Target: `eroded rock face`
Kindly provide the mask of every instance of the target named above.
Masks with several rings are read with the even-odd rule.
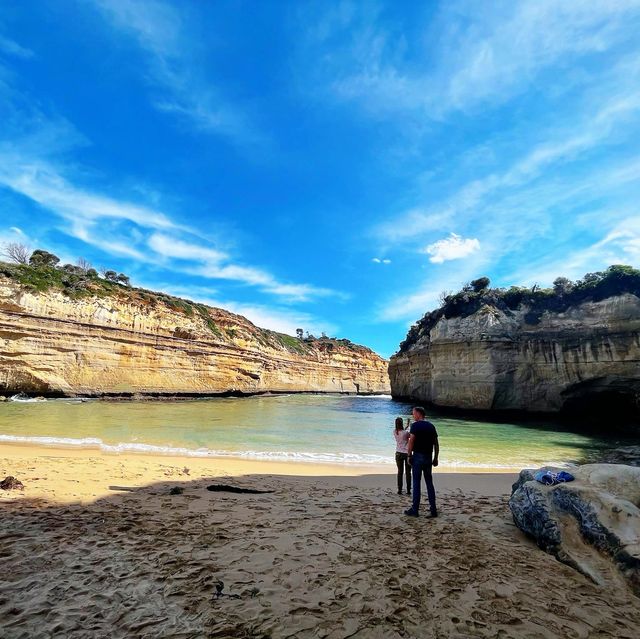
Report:
[[[22,391],[34,394],[59,392],[69,395],[165,394],[209,394],[235,391],[245,393],[272,391],[389,393],[387,362],[369,349],[337,340],[319,340],[309,345],[258,328],[245,318],[220,309],[207,307],[203,312],[183,312],[159,300],[146,302],[116,297],[86,297],[73,301],[58,292],[28,293],[12,281],[0,278],[0,392],[6,395]]]
[[[544,313],[538,324],[527,324],[527,308],[506,313],[492,306],[485,306],[471,316],[440,320],[406,352],[394,355],[390,360],[389,369],[392,396],[428,402],[441,406],[469,409],[550,412],[565,410],[591,412],[599,410],[606,414],[620,412],[640,416],[640,299],[631,293],[596,302],[585,303],[561,313]]]
[[[548,487],[535,481],[533,470],[523,470],[513,488],[509,504],[516,526],[535,539],[542,549],[554,555],[561,561],[573,567],[600,584],[618,585],[623,580],[640,596],[640,468],[613,464],[589,464],[570,470],[576,476],[576,481]]]

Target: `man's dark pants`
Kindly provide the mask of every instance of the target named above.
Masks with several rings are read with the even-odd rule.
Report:
[[[431,514],[437,514],[435,491],[432,476],[432,461],[431,457],[424,454],[414,452],[412,462],[413,497],[412,510],[418,514],[421,497],[421,480],[423,473],[426,483]]]

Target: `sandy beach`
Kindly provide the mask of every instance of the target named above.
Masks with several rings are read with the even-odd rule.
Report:
[[[0,583],[0,634],[7,639],[23,637],[324,637],[328,638],[403,637],[636,637],[640,621],[640,600],[624,589],[598,586],[543,552],[514,527],[507,505],[513,473],[466,474],[438,472],[435,478],[441,515],[437,520],[404,518],[408,497],[396,495],[394,469],[365,469],[356,467],[235,460],[103,455],[93,451],[73,451],[4,445],[0,447],[0,476],[14,475],[26,485],[24,491],[0,491],[2,579]],[[206,490],[213,483],[272,492],[248,495]]]

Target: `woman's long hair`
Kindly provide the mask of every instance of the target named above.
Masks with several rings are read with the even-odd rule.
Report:
[[[402,417],[397,417],[395,420],[395,427],[396,431],[404,430],[404,421]]]

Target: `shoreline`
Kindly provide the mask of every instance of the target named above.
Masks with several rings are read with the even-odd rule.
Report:
[[[9,442],[4,441],[0,443],[0,459],[18,459],[59,458],[117,460],[121,463],[138,465],[144,459],[147,463],[164,464],[188,465],[232,476],[261,473],[271,475],[294,476],[338,477],[385,476],[396,477],[396,466],[392,463],[323,462],[318,460],[249,458],[238,455],[193,455],[139,451],[133,452],[105,451],[95,447],[52,445],[15,441]],[[518,475],[522,466],[502,467],[456,466],[440,465],[434,469],[434,475]]]
[[[240,485],[250,483],[259,478],[303,485],[315,484],[324,488],[343,485],[364,490],[384,490],[394,494],[396,490],[396,468],[372,465],[349,465],[243,459],[239,458],[195,458],[141,454],[106,454],[99,451],[83,449],[68,449],[0,444],[0,480],[12,475],[24,483],[24,491],[0,491],[0,504],[28,499],[45,504],[89,504],[118,494],[123,490],[145,490],[159,482],[170,482],[174,486],[188,486],[194,482],[220,480]],[[520,470],[475,471],[457,472],[438,466],[433,475],[437,491],[445,493],[460,492],[488,497],[507,498]]]
[[[188,391],[176,393],[131,391],[118,393],[74,394],[68,394],[62,391],[47,391],[43,392],[6,390],[0,392],[1,402],[23,402],[64,400],[71,401],[146,401],[150,402],[155,401],[163,402],[233,398],[244,398],[278,396],[295,395],[326,395],[364,397],[383,397],[393,399],[389,389],[383,392],[302,390],[268,390],[246,391],[231,389],[230,390],[206,392],[201,393]],[[12,399],[17,396],[23,396],[28,399]]]

